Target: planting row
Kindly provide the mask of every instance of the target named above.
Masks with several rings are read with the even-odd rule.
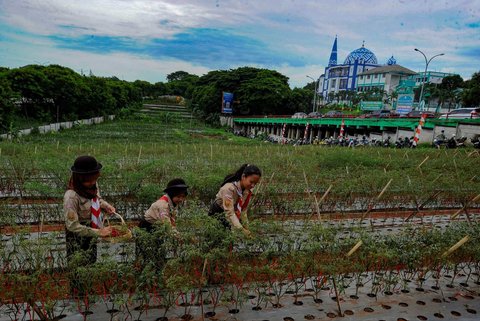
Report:
[[[295,301],[308,288],[312,299],[321,299],[321,289],[337,287],[335,297],[358,294],[368,283],[368,293],[373,297],[410,289],[410,283],[415,282],[417,288],[424,289],[425,280],[441,280],[441,276],[450,275],[450,285],[472,287],[479,282],[480,254],[480,225],[475,223],[453,223],[442,229],[425,228],[418,226],[400,230],[396,234],[373,233],[362,225],[336,226],[315,222],[300,224],[289,221],[254,221],[249,228],[253,232],[251,240],[223,229],[216,220],[204,215],[191,213],[178,219],[180,237],[161,225],[152,234],[135,229],[135,243],[115,244],[104,243],[99,246],[98,259],[95,264],[86,264],[81,254],[67,262],[63,242],[57,242],[65,236],[52,233],[39,234],[34,238],[26,237],[21,232],[2,238],[0,257],[0,294],[1,302],[10,307],[27,302],[35,312],[53,317],[63,300],[77,296],[88,311],[91,297],[109,298],[108,302],[119,305],[136,303],[141,309],[148,309],[156,299],[165,314],[180,301],[192,305],[204,290],[212,291],[211,304],[221,304],[220,295],[228,289],[237,289],[239,297],[234,301],[240,304],[246,293],[256,295],[258,300],[254,307],[285,305],[283,297],[293,291]],[[452,247],[462,239],[467,241],[457,248]],[[356,293],[346,292],[353,284],[356,289]],[[465,279],[456,279],[461,273]],[[440,282],[431,286],[441,287]],[[216,295],[219,302],[214,303]]]

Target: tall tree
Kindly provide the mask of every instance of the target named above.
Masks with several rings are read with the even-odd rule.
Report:
[[[8,132],[13,124],[13,120],[15,113],[13,101],[14,99],[18,99],[18,97],[13,91],[10,87],[10,84],[6,77],[6,75],[0,71],[0,132]]]
[[[480,104],[480,72],[475,72],[472,76],[470,80],[466,81],[464,85],[465,89],[462,95],[462,100],[464,105],[467,106],[479,106]]]
[[[191,74],[187,72],[183,71],[177,71],[172,73],[171,73],[166,76],[167,82],[177,81],[182,80],[187,77],[191,76]]]
[[[27,118],[31,117],[41,119],[51,119],[51,114],[50,109],[52,104],[50,98],[46,94],[46,93],[50,87],[49,81],[44,72],[45,68],[44,66],[32,65],[28,65],[23,67],[10,70],[7,75],[9,81],[11,85],[12,90],[19,93],[21,97],[20,99],[22,111]]]
[[[290,90],[287,77],[275,71],[250,67],[242,67],[237,69],[226,71],[213,71],[199,78],[195,88],[192,94],[192,103],[196,108],[201,110],[206,114],[218,112],[220,111],[222,92],[230,92],[234,94],[235,101],[233,111],[237,114],[281,114],[286,113],[289,109]]]

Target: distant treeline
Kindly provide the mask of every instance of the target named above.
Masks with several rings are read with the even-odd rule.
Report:
[[[142,102],[141,90],[132,83],[114,78],[97,77],[92,75],[88,76],[81,75],[68,68],[57,65],[44,66],[38,65],[30,65],[15,69],[0,68],[0,100],[1,106],[0,117],[2,131],[8,130],[14,120],[21,118],[46,122],[73,120],[111,114],[118,114],[122,109],[134,107]]]
[[[234,70],[214,71],[200,77],[183,71],[179,71],[169,74],[166,82],[151,83],[141,80],[130,82],[113,77],[99,77],[92,74],[82,75],[68,68],[57,65],[28,65],[23,67],[11,69],[0,67],[0,130],[4,132],[9,130],[17,119],[35,120],[46,122],[72,120],[110,114],[117,114],[139,107],[144,99],[154,99],[166,95],[181,96],[185,98],[189,107],[200,117],[213,121],[218,118],[221,108],[222,92],[230,92],[234,94],[233,110],[235,114],[290,114],[296,111],[308,111],[312,103],[313,85],[305,88],[290,89],[287,77],[275,71],[248,67],[239,68]]]

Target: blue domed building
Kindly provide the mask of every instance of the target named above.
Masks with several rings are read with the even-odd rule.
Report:
[[[352,51],[346,58],[342,64],[337,64],[337,38],[336,36],[332,49],[328,65],[325,69],[325,73],[319,77],[319,88],[318,92],[323,96],[324,100],[328,101],[330,92],[335,94],[341,91],[354,91],[356,87],[356,80],[358,74],[380,66],[374,53],[365,47],[364,44],[359,48]]]

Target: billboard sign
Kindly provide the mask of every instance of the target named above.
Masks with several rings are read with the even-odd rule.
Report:
[[[397,113],[402,115],[404,114],[408,114],[413,108],[413,103],[414,97],[413,93],[408,95],[399,95],[398,99],[397,100],[397,105],[396,109]]]
[[[227,114],[232,114],[233,110],[233,93],[223,92],[222,99],[222,113]]]

